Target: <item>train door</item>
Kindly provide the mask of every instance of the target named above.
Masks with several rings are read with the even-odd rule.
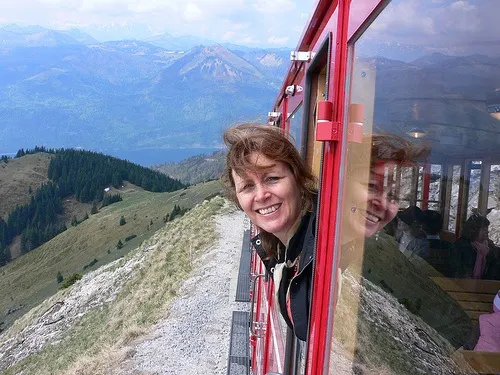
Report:
[[[490,35],[498,35],[497,23],[493,22],[486,3],[393,1],[387,2],[353,0],[339,3],[339,12],[348,17],[343,30],[347,35],[349,56],[345,91],[342,148],[342,185],[338,193],[338,207],[334,206],[336,222],[334,231],[326,222],[318,231],[317,271],[334,275],[328,288],[314,284],[312,327],[308,368],[308,374],[344,374],[487,373],[500,373],[500,344],[493,351],[497,356],[482,354],[487,345],[472,334],[480,325],[494,324],[493,300],[500,287],[500,256],[496,234],[500,229],[500,215],[496,216],[495,198],[498,174],[500,136],[498,119],[492,115],[487,99],[489,94],[500,86],[500,48],[498,40],[488,39]],[[363,106],[363,138],[355,139],[349,136],[349,114],[352,105]],[[321,325],[321,304],[328,305],[328,325]],[[457,233],[453,241],[446,241],[443,234],[448,230]],[[325,355],[313,355],[317,345],[324,343]],[[398,238],[398,229],[409,239],[403,247]],[[440,255],[439,266],[430,254]],[[337,44],[342,45],[342,35],[337,35]],[[326,231],[331,240],[321,241]],[[320,255],[334,252],[332,257]]]

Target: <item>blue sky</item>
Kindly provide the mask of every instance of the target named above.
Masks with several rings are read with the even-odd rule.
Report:
[[[21,25],[38,25],[54,29],[80,28],[100,40],[133,38],[142,39],[166,32],[175,35],[192,35],[209,39],[219,42],[227,42],[251,46],[274,47],[295,47],[317,0],[21,0],[11,1],[0,1],[0,24],[13,23]]]

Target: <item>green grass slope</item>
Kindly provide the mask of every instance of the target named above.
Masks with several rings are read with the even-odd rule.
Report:
[[[41,352],[30,356],[3,372],[6,375],[15,374],[46,375],[50,374],[71,375],[91,375],[112,373],[111,369],[127,357],[127,345],[136,338],[148,332],[157,321],[164,316],[182,281],[187,278],[193,266],[189,259],[195,259],[212,246],[217,237],[214,218],[216,214],[233,209],[220,197],[199,205],[182,217],[166,224],[149,239],[136,249],[128,254],[115,268],[123,266],[128,260],[145,256],[141,266],[126,283],[114,300],[103,307],[90,310],[59,342],[45,346]],[[4,340],[14,337],[31,322],[36,322],[55,301],[63,300],[72,291],[67,289],[57,293],[54,297],[47,300],[20,319],[5,335]],[[195,195],[201,198],[201,192],[194,189],[183,197],[191,195],[191,201]],[[197,188],[206,192],[215,187],[206,184]],[[123,209],[116,207],[117,214]],[[174,195],[171,200],[180,198]],[[108,215],[108,212],[103,212],[102,216]]]
[[[57,273],[61,272],[65,279],[74,273],[83,274],[123,256],[152,235],[156,230],[165,225],[163,218],[176,204],[182,208],[191,208],[208,197],[220,192],[222,188],[217,180],[169,193],[151,193],[128,183],[118,192],[124,197],[122,201],[103,208],[76,227],[72,227],[33,251],[0,268],[0,320],[5,324],[2,328],[8,325],[45,299],[57,292],[59,286],[56,280]],[[120,239],[125,247],[117,250],[116,245]],[[97,258],[97,263],[91,267],[83,268]],[[126,225],[120,225],[121,215],[126,219]],[[125,241],[130,235],[137,235],[133,240]]]

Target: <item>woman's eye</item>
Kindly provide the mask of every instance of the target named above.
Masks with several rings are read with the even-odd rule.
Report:
[[[242,192],[250,190],[253,186],[253,184],[247,184],[243,185],[240,189],[240,192]]]
[[[392,192],[388,192],[387,197],[388,200],[392,202],[397,202],[399,201],[399,197],[397,195],[394,191],[390,191]]]
[[[272,183],[275,182],[279,181],[280,179],[280,177],[278,176],[270,176],[266,178],[267,181]]]

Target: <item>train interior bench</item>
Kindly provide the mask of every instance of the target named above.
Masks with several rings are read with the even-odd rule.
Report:
[[[500,289],[500,281],[490,280],[458,279],[442,277],[430,277],[439,287],[445,291],[456,301],[477,325],[480,314],[492,313],[492,308],[493,300],[496,294]],[[460,350],[459,354],[477,374],[500,374],[500,353],[474,351],[470,350]]]

